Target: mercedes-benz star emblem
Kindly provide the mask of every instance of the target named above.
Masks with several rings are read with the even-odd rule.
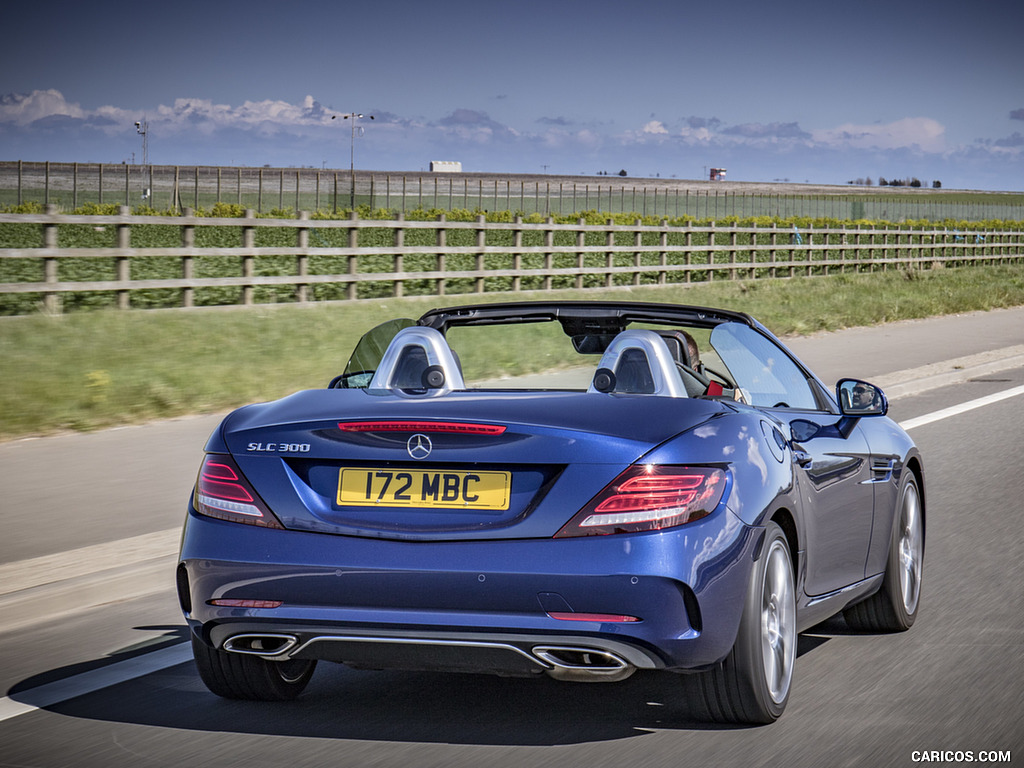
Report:
[[[407,443],[407,449],[409,454],[413,459],[420,460],[425,459],[432,452],[432,444],[430,438],[423,434],[417,433],[410,437]]]

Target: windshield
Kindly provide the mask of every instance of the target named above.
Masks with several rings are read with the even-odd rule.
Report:
[[[413,320],[406,318],[399,318],[382,323],[363,335],[352,354],[342,375],[334,386],[341,388],[364,388],[368,386],[384,354],[395,335],[401,330],[416,324]]]

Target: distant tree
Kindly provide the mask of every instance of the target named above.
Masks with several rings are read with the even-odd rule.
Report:
[[[868,186],[872,186],[873,184],[871,177],[867,177],[865,181],[865,185]]]
[[[916,188],[920,188],[922,185],[920,180],[915,177],[910,181],[910,186]]]
[[[885,178],[880,176],[878,181],[878,185],[881,186],[887,186],[889,183]]]
[[[626,170],[624,169],[620,170],[620,171],[618,175],[621,177],[625,177],[628,175]]]
[[[940,189],[942,186],[941,181],[935,179],[932,183],[932,188],[936,189]]]

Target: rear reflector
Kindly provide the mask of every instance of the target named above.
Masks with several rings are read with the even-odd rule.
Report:
[[[565,621],[594,622],[625,623],[641,621],[637,617],[626,615],[591,613],[563,612],[548,612],[548,616],[554,619]]]
[[[361,421],[339,422],[338,426],[342,431],[351,432],[403,432],[448,433],[486,435],[499,435],[505,432],[507,427],[503,425],[439,421],[388,421]]]
[[[282,601],[270,600],[244,599],[223,599],[217,599],[209,600],[208,604],[212,606],[223,607],[246,608],[272,609],[280,607],[283,603]]]

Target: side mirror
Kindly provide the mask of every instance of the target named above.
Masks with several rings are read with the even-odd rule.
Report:
[[[883,416],[888,412],[888,402],[882,390],[876,386],[860,380],[847,378],[839,381],[836,387],[836,392],[841,412],[845,416],[858,418],[862,417]]]

